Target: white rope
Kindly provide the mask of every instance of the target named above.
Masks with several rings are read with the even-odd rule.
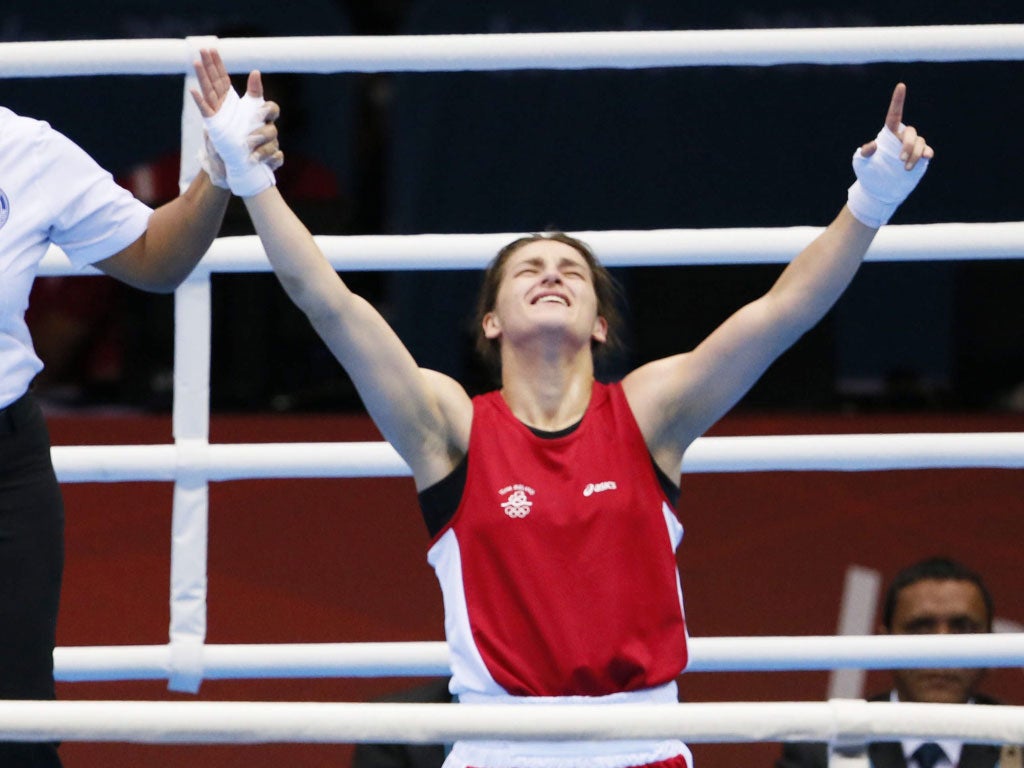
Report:
[[[53,446],[51,453],[60,482],[170,481],[198,473],[211,482],[261,478],[314,478],[393,477],[410,475],[409,468],[393,448],[386,442],[211,444],[197,451],[192,440],[170,445],[96,446]],[[819,471],[861,471],[951,468],[1024,468],[1024,433],[925,433],[902,434],[706,437],[697,439],[687,452],[680,471],[684,473],[814,470]]]
[[[787,263],[823,229],[818,227],[799,226],[786,228],[678,229],[634,231],[588,231],[572,233],[591,245],[606,266],[644,266]],[[338,271],[389,270],[483,269],[500,248],[523,233],[496,233],[488,234],[441,234],[365,236],[316,236],[316,241]],[[877,236],[867,257],[867,261],[884,262],[1014,259],[1024,258],[1024,222],[956,223],[885,226]],[[218,238],[200,264],[196,272],[266,272],[271,270],[261,243],[256,235]],[[87,274],[73,270],[64,253],[53,246],[40,265],[40,275]]]
[[[879,669],[944,667],[1024,667],[1024,633],[990,633],[970,635],[899,636],[895,635],[863,636],[743,637],[690,638],[690,662],[686,671],[695,672],[724,671],[791,671],[830,670],[838,668]]]
[[[1024,433],[936,433],[932,434],[895,434],[717,437],[702,438],[694,442],[684,458],[682,470],[686,472],[782,471],[802,470],[835,471],[869,471],[885,469],[967,468],[1024,468]]]
[[[231,72],[240,73],[256,68],[269,72],[304,72],[313,73],[415,71],[419,72],[515,70],[520,69],[573,70],[599,68],[623,69],[717,65],[766,66],[784,64],[861,64],[874,62],[1024,60],[1024,25],[998,25],[722,30],[381,36],[222,38],[217,44]],[[187,74],[188,46],[182,39],[24,42],[0,44],[0,78],[98,74]]]
[[[816,703],[785,702],[646,705],[453,705],[437,704],[94,701],[0,701],[0,738],[21,741],[112,741],[146,743],[337,743],[370,742],[446,743],[461,739],[599,740],[682,738],[685,742],[842,741],[891,740],[914,735],[931,739],[962,738],[973,743],[1021,743],[1024,739],[1024,707],[917,704],[836,700]]]
[[[1024,632],[951,636],[830,636],[690,638],[688,672],[753,671],[814,671],[840,668],[875,669],[949,667],[1024,667]],[[449,651],[444,641],[392,643],[253,644],[203,645],[201,659],[204,679],[447,676],[450,672]],[[60,647],[54,652],[55,676],[62,682],[168,679],[171,647],[155,646]]]

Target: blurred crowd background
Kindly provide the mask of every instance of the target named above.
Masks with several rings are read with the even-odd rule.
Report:
[[[281,138],[287,162],[277,178],[286,197],[315,234],[383,234],[826,225],[846,199],[852,149],[878,132],[895,81],[909,83],[907,118],[938,150],[932,170],[894,219],[895,224],[1024,220],[1021,188],[1024,61],[843,66],[707,67],[621,71],[305,75],[267,74],[267,96],[282,104]],[[774,366],[739,408],[813,411],[1024,410],[1024,259],[998,262],[867,264],[833,312]],[[818,27],[1024,22],[1024,4],[935,0],[926,12],[894,3],[779,0],[692,3],[675,0],[461,0],[210,0],[155,4],[144,0],[6,0],[0,15],[0,40],[338,35],[404,35],[482,32]],[[99,277],[38,279],[28,319],[46,368],[36,387],[50,408],[122,407],[158,412],[170,409],[173,360],[173,298],[141,294]],[[215,275],[211,407],[216,411],[356,411],[361,408],[349,381],[269,275]],[[176,195],[182,82],[176,75],[2,79],[0,104],[49,122],[81,145],[139,197],[156,206]],[[617,269],[627,294],[627,350],[602,373],[610,378],[646,360],[690,348],[737,307],[765,291],[780,269],[772,265]],[[380,273],[345,275],[352,286],[378,304],[422,364],[455,375],[477,391],[490,383],[472,355],[470,322],[477,272]],[[224,235],[252,233],[244,208],[234,201],[224,225]]]

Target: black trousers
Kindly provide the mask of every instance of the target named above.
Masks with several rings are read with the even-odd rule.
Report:
[[[0,412],[0,699],[23,699],[46,700],[55,698],[52,656],[56,638],[56,627],[64,557],[64,512],[61,492],[51,463],[49,434],[41,411],[29,394]],[[4,768],[60,768],[56,743],[13,743],[0,741],[0,765]]]

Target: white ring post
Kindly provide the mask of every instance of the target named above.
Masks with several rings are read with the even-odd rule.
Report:
[[[876,570],[854,565],[847,568],[844,581],[844,586],[840,608],[840,618],[836,633],[841,636],[862,635],[870,635],[874,629],[873,624],[882,587],[881,574]],[[861,698],[864,694],[865,671],[853,668],[838,668],[831,671],[828,688],[828,698]],[[837,568],[841,567],[842,563],[836,563]]]
[[[209,384],[211,323],[211,285],[208,273],[198,272],[183,283],[175,293],[175,346],[173,432],[178,454],[172,524],[170,633],[171,661],[169,688],[176,691],[197,692],[202,678],[202,648],[206,633],[206,601],[207,587]]]
[[[175,297],[175,351],[173,417],[173,433],[177,449],[176,481],[174,490],[172,525],[169,686],[171,690],[195,693],[199,689],[203,672],[203,646],[206,634],[207,558],[208,546],[208,468],[210,357],[212,310],[210,273],[205,270],[197,270],[177,289]],[[202,119],[189,90],[199,85],[190,65],[198,58],[198,49],[216,44],[216,37],[191,37],[186,39],[187,53],[183,97],[179,187],[183,193],[199,171],[198,154],[204,131]]]

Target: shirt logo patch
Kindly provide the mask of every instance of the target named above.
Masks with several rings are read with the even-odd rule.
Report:
[[[584,497],[588,497],[596,493],[617,489],[616,481],[609,481],[611,480],[597,483],[590,483],[586,485],[583,491]]]
[[[1,188],[0,190],[0,229],[4,226],[8,220],[10,213],[10,203],[8,197]]]
[[[501,503],[504,513],[511,518],[518,519],[524,518],[530,513],[533,503],[528,497],[535,495],[536,491],[529,486],[516,482],[499,490],[499,495],[507,497],[505,501]]]

